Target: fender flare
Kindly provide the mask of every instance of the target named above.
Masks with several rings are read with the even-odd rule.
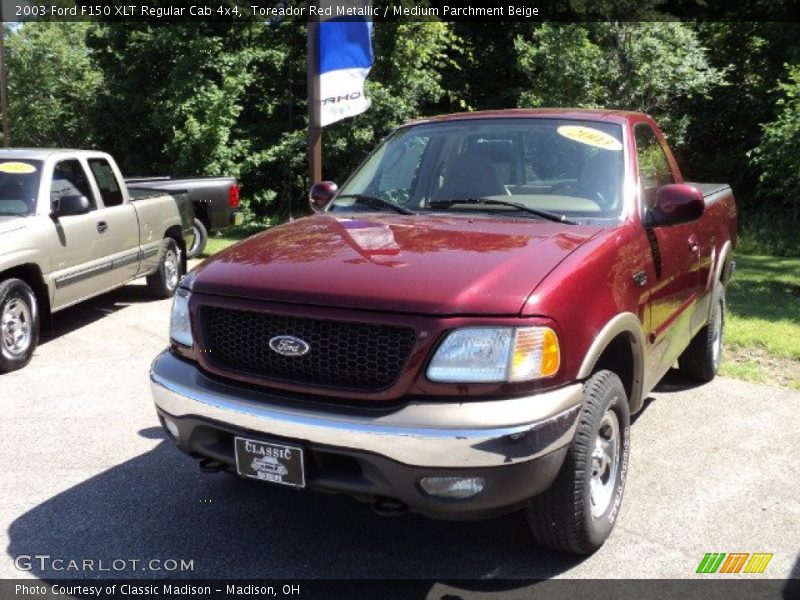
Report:
[[[631,384],[631,395],[629,402],[631,414],[637,412],[642,406],[644,399],[644,369],[645,335],[639,318],[631,312],[625,312],[617,315],[607,322],[597,335],[586,353],[578,373],[578,380],[584,380],[590,377],[599,359],[610,343],[620,335],[626,335],[631,345],[631,351],[633,359],[633,380]]]
[[[727,240],[720,249],[718,262],[715,266],[715,277],[714,282],[718,281],[722,281],[723,285],[727,284],[731,276],[731,270],[729,266],[731,262],[733,252],[731,240]]]
[[[707,292],[710,299],[704,324],[710,321],[715,302],[713,300],[718,293],[718,286],[725,287],[730,279],[732,274],[730,266],[732,261],[733,250],[731,241],[727,240],[722,246],[719,252],[712,272],[709,273],[710,281],[707,282]]]

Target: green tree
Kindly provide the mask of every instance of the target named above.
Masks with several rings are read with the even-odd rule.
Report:
[[[788,76],[786,81],[779,84],[780,98],[776,101],[777,113],[776,118],[763,126],[763,135],[760,143],[752,154],[754,162],[761,170],[760,179],[761,187],[760,192],[762,196],[792,209],[795,233],[797,229],[800,213],[800,198],[797,193],[800,188],[800,156],[797,151],[800,147],[800,65],[787,66]]]
[[[734,187],[740,207],[762,209],[764,197],[757,203],[753,202],[758,184],[760,167],[748,156],[749,151],[759,145],[762,133],[761,125],[775,119],[780,91],[776,83],[785,75],[784,64],[796,62],[800,55],[800,39],[797,23],[765,22],[705,22],[696,25],[697,35],[705,44],[709,61],[713,66],[726,71],[726,81],[724,85],[717,84],[705,98],[696,98],[682,103],[680,109],[693,117],[689,128],[682,162],[687,175],[696,180],[727,181]]]
[[[518,35],[515,40],[519,67],[528,80],[519,100],[520,106],[591,107],[645,111],[658,119],[675,144],[682,141],[689,121],[688,116],[675,109],[679,101],[694,96],[705,96],[712,87],[723,81],[724,70],[710,66],[696,33],[687,25],[675,22],[599,22],[595,23],[553,24],[547,23],[533,26],[528,35]]]
[[[95,60],[105,75],[105,85],[99,97],[94,123],[103,147],[115,155],[126,172],[141,174],[167,173],[175,175],[240,175],[252,150],[240,120],[245,93],[254,76],[251,66],[258,59],[259,49],[240,35],[246,26],[235,27],[225,23],[193,23],[166,25],[105,23],[94,26],[89,39]]]
[[[90,123],[96,95],[102,84],[102,74],[93,64],[85,40],[88,24],[80,23],[30,22],[8,30],[7,54],[8,109],[12,144],[16,146],[33,146],[90,148],[95,144]]]

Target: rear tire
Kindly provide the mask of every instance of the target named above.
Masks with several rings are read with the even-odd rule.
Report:
[[[205,226],[201,220],[195,217],[193,223],[194,242],[187,252],[187,258],[190,259],[195,258],[201,254],[202,254],[205,249],[208,239],[208,232]]]
[[[182,275],[182,262],[180,254],[180,250],[174,239],[166,237],[163,241],[164,246],[160,263],[158,269],[152,274],[147,277],[147,286],[152,295],[158,298],[168,298],[173,296],[178,287],[179,282]]]
[[[724,287],[720,283],[712,298],[712,311],[708,324],[698,332],[678,359],[679,369],[685,376],[704,382],[709,382],[714,379],[719,370],[723,355],[726,303]]]
[[[594,374],[584,385],[583,404],[574,438],[569,447],[564,463],[551,488],[533,499],[526,511],[529,525],[535,539],[544,546],[563,551],[583,555],[592,553],[601,547],[613,530],[624,492],[629,454],[629,431],[630,421],[628,401],[623,385],[618,376],[611,371],[603,370]]]
[[[38,342],[40,325],[39,312],[36,297],[29,285],[20,279],[13,278],[0,282],[0,374],[22,368],[30,362]]]

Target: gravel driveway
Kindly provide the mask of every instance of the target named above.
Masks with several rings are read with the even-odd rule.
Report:
[[[48,333],[28,368],[0,377],[4,427],[0,442],[0,519],[4,552],[0,560],[1,577],[73,577],[79,574],[36,564],[27,572],[15,568],[15,556],[45,554],[58,559],[127,560],[123,570],[95,575],[136,577],[397,578],[467,579],[482,578],[692,578],[705,552],[773,552],[767,573],[772,578],[800,577],[800,435],[800,393],[722,378],[706,386],[692,387],[672,373],[653,394],[632,428],[632,451],[627,492],[615,533],[598,553],[582,561],[536,547],[530,540],[521,514],[474,523],[436,522],[412,515],[389,519],[374,515],[368,507],[348,498],[305,493],[242,480],[224,474],[202,475],[192,460],[175,450],[160,432],[150,396],[147,373],[150,361],[166,344],[169,301],[151,301],[143,285],[134,284],[57,315],[55,331]],[[157,571],[141,566],[151,560],[193,561],[191,571]]]

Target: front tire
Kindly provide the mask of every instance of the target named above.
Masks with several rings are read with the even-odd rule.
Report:
[[[166,237],[163,241],[164,246],[160,263],[158,269],[146,279],[148,288],[152,295],[158,298],[167,298],[172,297],[177,289],[183,271],[180,250],[175,240]]]
[[[22,368],[29,363],[38,344],[40,323],[38,306],[35,294],[27,283],[19,279],[11,278],[0,283],[0,374]]]
[[[596,551],[610,535],[618,515],[626,481],[629,452],[629,437],[630,419],[628,401],[624,387],[618,376],[604,369],[594,374],[584,385],[583,404],[575,436],[569,447],[564,463],[551,488],[533,499],[526,511],[529,524],[534,537],[540,544],[558,550],[584,555]]]
[[[724,339],[726,304],[724,287],[720,284],[712,299],[713,305],[712,312],[708,323],[698,332],[678,359],[679,371],[688,377],[704,382],[710,382],[717,375],[722,359]]]

